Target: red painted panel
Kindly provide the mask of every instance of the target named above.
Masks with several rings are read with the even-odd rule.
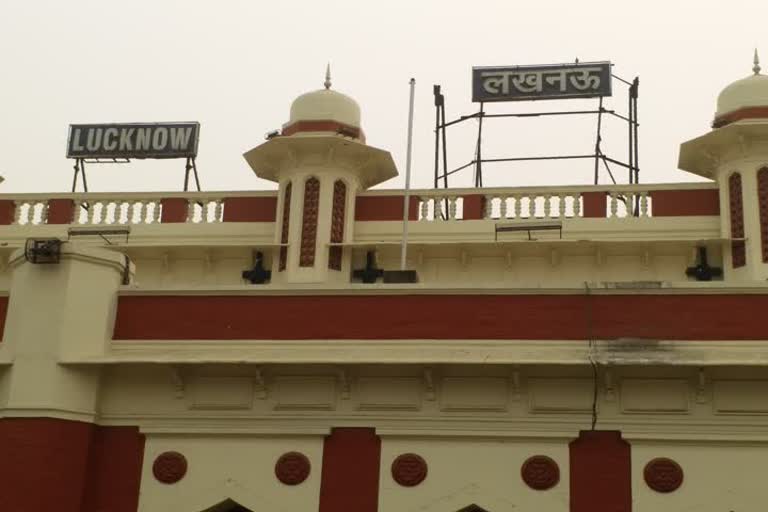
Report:
[[[379,477],[381,442],[373,428],[334,428],[330,436],[326,437],[324,444],[319,505],[319,512],[376,512],[378,507]]]
[[[740,173],[733,173],[729,178],[730,224],[731,222],[731,237],[737,239],[745,237],[742,188],[742,181]],[[731,246],[732,264],[733,268],[738,268],[746,265],[746,256],[745,241],[741,240],[736,240],[731,242]]]
[[[583,202],[582,209],[582,213],[583,217],[592,218],[604,218],[607,214],[607,194],[604,192],[583,192],[582,197]]]
[[[763,167],[758,171],[757,176],[758,209],[760,222],[761,244],[762,259],[763,263],[768,263],[768,167]]]
[[[485,202],[486,200],[484,195],[468,195],[463,197],[463,220],[478,220],[484,218]]]
[[[440,295],[294,296],[119,296],[114,339],[507,339],[601,339],[630,338],[698,340],[768,339],[768,324],[762,320],[768,307],[768,295]]]
[[[2,490],[0,494],[0,511],[27,512],[53,511],[60,512],[136,512],[138,504],[139,486],[144,445],[142,437],[134,427],[98,427],[87,423],[47,418],[0,418],[0,479]]]
[[[356,198],[355,215],[355,221],[403,221],[403,196],[359,196]],[[418,211],[419,201],[418,197],[411,196],[409,199],[409,220],[418,220]]]
[[[0,200],[0,225],[8,225],[13,224],[15,212],[15,204],[13,200]]]
[[[0,296],[0,342],[2,342],[8,307],[9,297],[5,296]]]
[[[311,177],[305,181],[304,191],[303,208],[302,227],[300,244],[299,266],[304,267],[313,267],[315,262],[317,240],[316,240],[319,209],[320,182],[316,177]]]
[[[298,121],[286,127],[282,131],[282,136],[288,136],[302,132],[331,132],[338,133],[358,139],[365,143],[365,138],[360,128],[333,120],[305,120],[303,121]]]
[[[631,452],[629,443],[622,439],[620,432],[610,431],[581,431],[579,438],[570,443],[570,512],[632,512],[631,472]]]
[[[768,107],[764,106],[757,106],[755,107],[746,107],[726,114],[716,118],[713,124],[713,128],[718,128],[740,120],[751,119],[761,119],[768,118]]]
[[[290,181],[285,188],[284,196],[281,231],[281,244],[287,244],[289,233],[290,212],[292,184]],[[288,252],[287,251],[287,245],[281,245],[279,259],[279,271],[283,271],[286,269]]]
[[[162,209],[161,212],[161,223],[182,223],[186,222],[188,211],[188,203],[187,199],[181,198],[166,198],[161,200]]]
[[[223,214],[223,222],[274,222],[276,219],[277,197],[232,197],[225,199],[225,204]]]
[[[701,190],[658,190],[650,192],[652,200],[652,215],[655,217],[668,216],[716,216],[720,214],[719,193],[718,189],[703,189]]]
[[[50,199],[48,202],[48,207],[47,224],[71,224],[73,220],[75,205],[73,200],[67,199]]]
[[[90,452],[90,457],[83,508],[83,512],[136,512],[138,505],[145,437],[135,427],[96,427]]]

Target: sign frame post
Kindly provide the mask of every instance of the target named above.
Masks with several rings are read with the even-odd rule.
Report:
[[[85,170],[85,163],[130,163],[131,159],[162,159],[185,158],[185,172],[183,190],[188,192],[190,172],[193,173],[197,190],[202,191],[196,165],[200,126],[200,122],[170,122],[166,123],[119,123],[97,124],[70,124],[67,142],[67,158],[75,160],[72,191],[76,191],[79,176],[82,175],[83,190],[88,193],[88,188]]]

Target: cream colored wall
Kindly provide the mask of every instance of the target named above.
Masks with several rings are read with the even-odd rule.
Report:
[[[548,512],[565,512],[569,510],[569,463],[568,440],[526,439],[457,439],[401,438],[384,436],[382,443],[379,495],[379,512],[454,512],[472,504],[478,505],[489,511],[520,510],[544,510]],[[531,455],[546,455],[556,461],[560,469],[560,481],[554,488],[544,491],[533,490],[524,483],[520,475],[521,466]],[[417,453],[428,462],[428,476],[419,486],[409,488],[401,486],[392,479],[391,468],[393,460],[402,453]]]
[[[5,408],[7,403],[9,390],[10,380],[10,373],[9,368],[4,366],[0,366],[0,412]]]
[[[181,436],[154,434],[147,436],[140,494],[139,512],[200,512],[229,498],[254,511],[263,510],[289,512],[318,510],[323,437],[319,435],[311,436],[269,436],[247,435],[218,436],[188,435]],[[296,486],[284,485],[276,479],[274,469],[276,460],[287,451],[300,451],[309,458],[311,466],[310,474],[307,480]],[[157,482],[152,473],[152,465],[157,455],[166,451],[177,451],[183,453],[188,463],[188,471],[184,479],[172,485]]]
[[[103,376],[98,420],[105,424],[138,424],[148,438],[143,474],[141,511],[174,510],[196,512],[228,497],[254,509],[316,510],[323,436],[334,426],[375,427],[382,440],[379,511],[384,512],[452,512],[473,503],[490,510],[525,509],[567,511],[569,496],[569,442],[590,426],[594,380],[591,368],[550,365],[432,365],[362,365],[342,367],[330,365],[189,365],[172,368],[161,365],[114,366]],[[703,511],[739,510],[763,502],[762,463],[768,452],[768,368],[721,367],[705,369],[640,365],[615,366],[598,365],[597,429],[620,430],[632,446],[632,480],[635,509],[675,512],[694,505]],[[648,489],[641,476],[644,465],[655,456],[673,457],[685,470],[685,482],[679,491],[665,496]],[[560,484],[548,491],[532,491],[520,480],[520,466],[530,455],[548,455],[560,465]],[[303,451],[312,461],[312,473],[308,482],[292,489],[278,483],[273,474],[274,462],[282,452]],[[154,456],[168,449],[183,452],[191,464],[187,478],[172,487],[158,483],[150,473]],[[429,463],[428,479],[414,488],[401,487],[391,479],[391,463],[398,454],[416,452]]]
[[[116,292],[126,269],[126,261],[123,255],[102,249],[81,247],[73,243],[62,246],[60,263],[56,265],[33,265],[25,260],[21,250],[12,255],[10,265],[14,270],[2,348],[5,358],[13,363],[9,369],[5,407],[1,414],[17,416],[55,416],[89,421],[93,419],[97,403],[100,367],[77,368],[60,366],[57,361],[61,358],[103,354],[110,339],[116,302]]]
[[[764,469],[768,448],[765,443],[756,444],[752,443],[663,443],[632,440],[633,508],[638,511],[677,512],[687,510],[702,512],[742,511],[761,510],[768,499],[768,488],[765,484]],[[659,493],[649,488],[642,479],[645,464],[656,457],[672,458],[684,469],[684,482],[677,491],[670,493]]]
[[[342,367],[331,365],[228,365],[130,365],[113,367],[103,376],[99,404],[99,421],[108,424],[138,424],[149,431],[208,432],[232,433],[247,430],[267,433],[312,432],[336,426],[376,426],[385,434],[477,436],[571,438],[590,426],[594,380],[589,366],[525,365],[475,365],[389,366],[361,365]],[[635,438],[674,440],[768,440],[768,370],[764,368],[709,368],[699,371],[696,367],[598,365],[597,426],[602,429],[620,430]]]
[[[757,171],[768,164],[768,155],[749,158],[739,158],[729,161],[720,168],[721,184],[721,204],[730,206],[730,198],[728,184],[729,177],[737,172],[741,175],[745,241],[746,251],[746,266],[733,269],[732,263],[730,245],[726,246],[726,277],[735,281],[764,280],[768,277],[768,264],[763,263],[762,254],[759,208],[759,197],[757,187]],[[721,221],[723,233],[730,238],[731,228],[730,208],[721,208]]]

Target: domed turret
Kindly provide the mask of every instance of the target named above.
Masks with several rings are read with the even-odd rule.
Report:
[[[768,189],[768,76],[760,74],[759,60],[755,50],[753,75],[735,82],[724,89],[718,98],[718,108],[712,131],[681,144],[678,164],[680,169],[717,181],[719,188],[720,218],[721,236],[723,240],[723,266],[726,280],[765,281],[768,277]]]
[[[717,101],[717,109],[713,126],[717,128],[742,119],[759,118],[768,118],[768,76],[760,73],[761,69],[757,52],[755,50],[753,72],[751,76],[738,80],[727,86],[720,94]]]
[[[258,176],[279,183],[279,190],[275,216],[279,225],[275,240],[280,246],[279,258],[272,262],[272,281],[288,285],[294,283],[350,282],[352,250],[345,244],[351,240],[355,216],[356,197],[358,193],[398,175],[391,153],[367,145],[361,129],[360,108],[355,100],[331,89],[330,73],[327,69],[324,89],[302,94],[291,105],[289,121],[284,124],[280,134],[271,134],[267,141],[245,153],[245,159]]]
[[[365,140],[361,128],[361,113],[359,105],[353,98],[331,89],[330,67],[328,67],[324,84],[325,88],[303,94],[294,100],[290,109],[290,120],[283,125],[282,134],[286,136],[325,133],[339,133],[356,139]]]

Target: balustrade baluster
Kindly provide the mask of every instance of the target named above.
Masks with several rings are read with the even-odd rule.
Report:
[[[14,218],[13,223],[17,225],[21,224],[22,218],[22,208],[24,204],[24,201],[20,201],[16,200],[18,201],[14,201]]]
[[[648,207],[649,197],[648,192],[642,192],[640,195],[640,217],[649,217]]]
[[[500,213],[499,217],[502,221],[503,220],[507,218],[508,205],[507,204],[508,197],[501,194],[500,199]]]
[[[484,200],[483,211],[483,219],[492,219],[492,205],[493,197],[489,195],[486,195]]]
[[[611,217],[618,217],[618,193],[614,192],[610,192],[608,196],[610,203],[610,209]]]
[[[224,205],[224,201],[221,199],[216,199],[215,202],[214,217],[213,222],[216,223],[221,222],[222,218]]]
[[[443,215],[442,206],[442,198],[440,197],[435,197],[434,202],[434,221],[438,221],[442,219],[442,213]]]
[[[577,193],[573,195],[573,216],[576,217],[580,217],[581,215],[582,203],[582,198],[581,193]]]
[[[543,208],[543,210],[544,218],[548,219],[552,217],[551,212],[552,214],[552,206],[551,204],[552,200],[552,196],[551,194],[547,194],[543,196],[544,201]]]
[[[457,206],[457,197],[453,196],[448,198],[449,207],[448,216],[448,220],[455,220],[456,218]]]
[[[158,198],[158,200],[149,200],[147,203],[147,208],[149,209],[151,205],[151,215],[150,219],[151,223],[160,223],[161,219],[161,202]]]

